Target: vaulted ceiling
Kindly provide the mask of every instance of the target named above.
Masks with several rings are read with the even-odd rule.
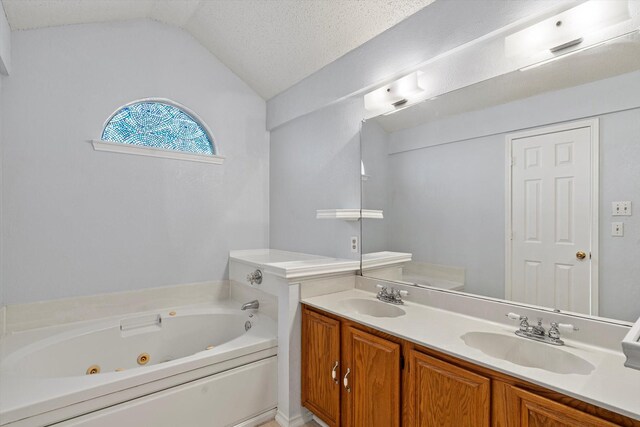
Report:
[[[269,99],[426,6],[435,0],[1,0],[12,30],[24,30],[64,25],[148,18],[184,28],[264,98]]]

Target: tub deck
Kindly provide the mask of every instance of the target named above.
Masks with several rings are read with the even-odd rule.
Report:
[[[17,352],[26,354],[42,345],[43,340],[48,342],[114,327],[120,325],[122,317],[66,325],[23,332],[6,336],[1,340],[0,376],[0,425],[21,426],[46,425],[94,411],[229,370],[260,360],[275,356],[277,352],[277,336],[275,321],[261,314],[255,314],[252,320],[252,327],[245,333],[210,350],[204,350],[194,354],[165,362],[123,371],[86,375],[55,377],[31,377],[23,372],[17,372],[11,369],[14,365],[5,362],[13,360]],[[194,315],[224,312],[239,313],[237,301],[229,301],[206,306],[178,308],[181,315]],[[173,309],[142,313],[138,315],[157,313],[167,317]],[[70,347],[68,351],[83,351]]]

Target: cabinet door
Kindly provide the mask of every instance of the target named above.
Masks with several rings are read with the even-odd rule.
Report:
[[[400,379],[401,369],[400,364],[401,348],[398,344],[356,329],[350,326],[345,326],[343,330],[342,345],[343,355],[342,382],[342,422],[345,427],[395,427],[400,426],[401,409],[400,400]]]
[[[519,425],[523,427],[612,427],[617,425],[556,402],[515,387],[509,385],[511,392],[510,399],[515,399],[518,403],[515,410],[511,415],[513,421],[508,424],[513,425]]]
[[[302,318],[302,374],[301,379],[302,393],[302,404],[330,426],[340,426],[340,322],[304,308]]]
[[[490,415],[490,379],[426,355],[413,349],[410,354],[409,367],[409,394],[411,401],[409,405],[409,413],[410,425],[424,427],[439,426],[462,427],[488,427]]]

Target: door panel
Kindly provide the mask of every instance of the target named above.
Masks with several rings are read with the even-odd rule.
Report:
[[[342,388],[342,397],[343,425],[354,427],[366,426],[371,427],[400,427],[401,406],[400,401],[400,380],[401,370],[400,363],[401,349],[400,345],[346,325],[343,330],[343,358],[344,362],[342,376],[347,379]]]
[[[511,184],[511,222],[512,226],[510,275],[512,293],[506,297],[515,301],[584,313],[591,313],[591,269],[592,261],[588,255],[585,259],[577,259],[577,251],[591,253],[592,225],[592,178],[591,127],[574,129],[519,138],[511,140],[512,157]]]
[[[490,414],[490,379],[426,355],[413,349],[410,354],[410,394],[414,400],[412,407],[413,411],[411,418],[416,427],[488,427]]]
[[[304,308],[302,319],[302,404],[309,409],[330,426],[334,427],[340,425],[340,369],[339,363],[340,357],[340,322]],[[335,381],[332,375],[335,368]]]

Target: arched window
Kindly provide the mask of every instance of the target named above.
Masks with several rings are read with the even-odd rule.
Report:
[[[222,163],[222,157],[218,155],[215,143],[207,128],[194,114],[184,107],[171,101],[158,99],[145,99],[128,104],[120,108],[107,120],[102,133],[101,141],[94,141],[95,150],[123,152],[143,155],[218,163]],[[126,144],[131,148],[124,148]]]

